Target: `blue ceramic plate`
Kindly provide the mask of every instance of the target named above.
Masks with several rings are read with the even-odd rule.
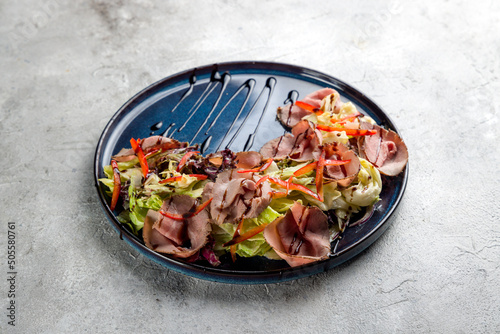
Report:
[[[110,201],[98,179],[104,177],[103,167],[109,164],[111,157],[124,147],[129,147],[130,138],[143,138],[152,135],[162,135],[200,145],[204,154],[218,151],[227,147],[234,151],[259,150],[264,143],[283,134],[285,130],[276,119],[276,108],[298,99],[320,88],[329,87],[336,89],[344,101],[352,101],[361,112],[370,116],[380,125],[398,132],[391,119],[372,101],[362,93],[345,83],[331,76],[309,69],[286,64],[262,62],[232,62],[205,66],[185,71],[160,80],[133,97],[118,110],[108,123],[101,136],[96,149],[94,171],[96,186],[102,206],[111,223],[123,239],[142,254],[168,268],[197,278],[228,283],[250,284],[280,282],[317,274],[336,266],[357,255],[375,241],[387,229],[390,217],[401,200],[408,179],[408,166],[398,177],[383,177],[383,190],[375,212],[371,218],[363,224],[348,228],[333,247],[334,253],[329,259],[303,266],[291,268],[283,261],[270,260],[260,257],[245,259],[239,257],[235,264],[227,260],[218,268],[190,263],[154,252],[146,247],[141,238],[134,235],[119,223],[109,206]]]

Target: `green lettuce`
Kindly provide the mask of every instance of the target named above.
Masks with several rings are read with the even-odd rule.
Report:
[[[242,257],[265,256],[273,258],[275,257],[270,245],[266,241],[262,233],[260,233],[236,245],[236,254]],[[213,225],[213,229],[212,234],[215,239],[215,243],[214,250],[220,253],[225,252],[230,250],[230,247],[223,247],[223,244],[231,240],[237,227],[237,224],[226,223],[221,225]],[[248,219],[244,219],[242,229],[243,233],[251,229],[260,225],[270,223],[282,215],[269,206],[256,218]]]

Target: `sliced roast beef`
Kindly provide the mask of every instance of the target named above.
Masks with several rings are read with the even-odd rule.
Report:
[[[185,216],[186,218],[182,220],[173,219],[165,216],[153,210],[149,210],[145,222],[143,230],[143,238],[147,247],[157,252],[168,254],[181,258],[187,258],[193,255],[197,252],[207,243],[211,228],[208,213],[206,209],[193,216],[188,215],[196,209],[197,201],[193,198],[186,195],[178,195],[165,200],[160,210],[176,216]]]
[[[283,136],[274,139],[264,144],[260,151],[264,159],[270,158],[277,159],[282,159],[289,157],[298,161],[303,161],[312,160],[319,149],[319,147],[322,143],[322,135],[320,131],[316,129],[314,124],[308,121],[304,120],[296,124],[292,129],[292,134],[288,133]]]
[[[244,151],[236,153],[236,157],[237,161],[236,166],[237,168],[250,169],[261,164],[262,160],[262,156],[259,152],[251,151]]]
[[[168,150],[173,149],[187,147],[188,143],[182,143],[174,139],[169,138],[161,136],[151,136],[140,141],[140,145],[144,153],[146,154],[153,151],[153,150],[160,149],[164,152]],[[133,149],[126,149],[124,148],[116,155],[111,158],[117,161],[121,162],[133,160],[136,156]]]
[[[287,127],[293,127],[302,120],[302,118],[311,114],[311,112],[302,108],[301,108],[294,104],[292,106],[291,104],[286,106],[278,108],[277,113],[278,118],[283,125]],[[325,88],[314,92],[308,95],[301,100],[302,101],[315,107],[320,108],[322,105],[322,100],[326,97],[330,95],[332,100],[328,102],[332,103],[339,110],[342,103],[340,100],[339,95],[336,91],[330,88]]]
[[[297,202],[295,202],[285,216],[279,217],[264,229],[264,236],[266,240],[281,258],[287,261],[288,264],[293,267],[309,263],[328,258],[330,251],[330,239],[327,216],[317,207],[306,207]]]
[[[205,186],[202,198],[205,199],[213,198],[209,207],[210,214],[213,222],[217,224],[230,223],[238,223],[243,218],[256,218],[269,204],[271,200],[271,188],[269,182],[264,182],[256,186],[256,181],[260,178],[250,173],[239,173],[233,169],[221,172],[214,183],[209,183]]]
[[[408,160],[408,153],[407,148],[403,140],[394,131],[384,129],[377,125],[373,125],[366,122],[361,122],[361,129],[372,129],[378,132],[372,136],[367,136],[358,139],[358,149],[361,157],[369,161],[383,174],[390,176],[394,176],[400,173],[404,168]]]
[[[337,142],[326,144],[323,148],[325,152],[325,159],[336,160],[350,160],[349,164],[341,165],[333,165],[325,167],[324,178],[331,179],[336,181],[338,185],[345,187],[352,183],[359,171],[361,166],[358,156],[351,150],[341,143]]]

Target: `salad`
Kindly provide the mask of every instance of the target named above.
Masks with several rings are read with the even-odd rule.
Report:
[[[277,116],[281,123],[291,131],[266,143],[259,152],[233,152],[229,149],[203,156],[198,150],[198,146],[159,136],[130,140],[131,148],[123,148],[104,169],[105,178],[98,180],[105,186],[110,197],[109,208],[117,213],[117,219],[133,233],[140,237],[151,250],[189,261],[202,261],[218,267],[224,257],[237,262],[239,257],[263,256],[275,260],[285,260],[291,267],[326,259],[332,254],[331,245],[350,226],[361,224],[369,218],[382,190],[381,173],[390,177],[397,175],[404,170],[408,157],[406,146],[396,133],[378,126],[373,119],[360,113],[351,102],[344,103],[335,89],[325,88],[308,95],[302,100],[277,109]]]

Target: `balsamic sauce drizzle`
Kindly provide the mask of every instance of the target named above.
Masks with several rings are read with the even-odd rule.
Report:
[[[169,134],[170,129],[172,129],[175,125],[175,123],[171,123],[162,135],[164,137],[169,137],[168,132]],[[175,130],[172,133],[172,135],[175,131]]]
[[[229,73],[225,72],[220,80],[222,81],[222,86],[218,96],[208,115],[191,140],[190,143],[193,143],[195,139],[204,127],[210,118],[212,114],[216,108],[222,97],[224,92],[228,85],[231,80],[231,77]],[[209,136],[203,143],[202,146],[201,151],[202,155],[208,148],[211,141],[212,136]]]
[[[251,109],[248,113],[240,126],[235,134],[232,138],[227,146],[230,146],[235,139],[236,138],[248,119],[266,89],[269,88],[269,91],[266,102],[257,124],[255,129],[253,133],[249,137],[245,145],[244,150],[245,151],[249,150],[253,144],[254,138],[257,132],[268,106],[271,97],[273,93],[275,84],[276,84],[276,80],[274,77],[270,77],[266,82],[265,86],[262,90],[254,104]]]
[[[231,133],[234,133],[226,146],[227,149],[233,144],[250,117],[254,112],[260,102],[267,93],[267,98],[254,130],[249,136],[244,147],[245,152],[253,146],[255,137],[266,113],[277,81],[276,77],[269,77],[249,111],[244,117],[235,132],[234,129],[251,97],[256,84],[256,79],[251,78],[246,81],[233,93],[230,96],[226,91],[232,79],[229,72],[220,73],[217,65],[214,65],[209,81],[201,94],[186,114],[187,118],[183,122],[178,129],[174,128],[176,124],[171,122],[161,136],[173,138],[175,134],[179,133],[185,128],[208,98],[220,86],[220,90],[216,99],[207,115],[191,139],[190,144],[193,144],[202,131],[206,136],[201,145],[200,150],[203,155],[209,148],[213,141],[213,135],[210,134],[222,114],[235,99],[245,90],[247,90],[245,98],[228,129],[226,131],[222,139],[218,140],[218,148],[214,151],[218,151]],[[189,86],[184,92],[179,100],[170,112],[172,113],[177,110],[181,105],[194,91],[197,80],[196,72],[195,68],[189,78]],[[290,91],[285,103],[295,103],[298,96],[298,91]],[[164,120],[156,123],[151,126],[151,136],[156,131],[160,130],[167,122]],[[229,100],[220,108],[218,108],[220,101],[225,96],[229,96]],[[214,119],[211,118],[216,111],[216,115]],[[208,127],[205,130],[205,126],[209,123]]]
[[[219,73],[218,72],[217,67],[215,67],[211,74],[210,82],[209,83],[201,95],[192,107],[188,113],[189,116],[183,124],[176,132],[180,132],[185,127],[192,117],[198,110],[201,105],[203,104],[206,99],[213,91],[216,87],[221,78]]]
[[[216,150],[217,151],[219,151],[222,144],[225,140],[226,138],[229,134],[237,120],[240,116],[248,101],[253,91],[255,84],[255,80],[253,79],[249,79],[243,84],[231,98],[221,111],[219,113],[216,118],[212,123],[207,131],[207,134],[210,129],[216,122],[218,118],[222,112],[225,108],[232,100],[242,89],[243,88],[247,87],[248,91],[244,101],[238,112],[236,116],[233,120],[229,128],[220,142]],[[228,146],[225,147],[228,148]]]
[[[208,135],[208,133],[215,124],[223,112],[227,107],[234,99],[237,95],[247,87],[249,87],[249,92],[246,97],[243,105],[239,112],[237,117],[234,119],[236,120],[241,112],[242,109],[246,104],[248,100],[253,89],[254,83],[255,85],[255,81],[254,79],[250,79],[245,82],[245,83],[241,85],[231,97],[229,100],[219,112],[216,117],[212,122],[207,130],[206,129],[205,135]]]
[[[194,88],[194,86],[197,80],[195,73],[197,69],[195,67],[189,79],[189,85],[190,83],[188,90],[185,91],[182,96],[178,102],[171,111],[172,114],[182,102],[183,101],[191,94]]]
[[[294,105],[297,100],[299,96],[299,93],[295,90],[293,90],[288,93],[287,99],[283,102],[286,106],[286,104],[290,104],[290,108]],[[280,138],[275,148],[274,149],[274,155],[276,155],[279,150],[279,147],[286,133],[288,132],[287,129],[289,123],[291,112],[289,112],[286,123],[286,126],[284,130],[283,134]]]

